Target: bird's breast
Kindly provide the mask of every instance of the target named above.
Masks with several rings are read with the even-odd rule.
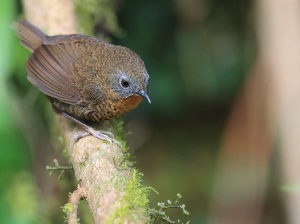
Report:
[[[142,101],[143,97],[137,95],[133,95],[127,98],[122,98],[124,99],[120,100],[120,104],[119,108],[121,115],[124,114],[137,107],[141,101]]]
[[[140,102],[141,102],[143,98],[142,97],[137,95],[134,95],[127,98],[110,99],[106,99],[93,106],[89,108],[92,112],[89,112],[87,116],[80,118],[97,121],[98,120],[108,120],[116,118],[124,114],[137,107]]]

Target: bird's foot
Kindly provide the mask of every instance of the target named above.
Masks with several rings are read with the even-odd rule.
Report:
[[[69,146],[71,147],[81,138],[85,137],[89,135],[91,135],[98,139],[108,141],[110,144],[115,143],[121,147],[122,147],[122,144],[116,140],[112,138],[114,138],[114,137],[113,133],[104,131],[98,131],[92,128],[93,127],[87,127],[89,128],[85,128],[86,132],[75,135],[70,139]]]
[[[122,144],[116,140],[114,138],[114,134],[110,132],[102,131],[98,131],[91,127],[81,122],[69,115],[63,112],[61,114],[66,117],[70,119],[86,130],[86,132],[79,134],[75,135],[71,138],[69,142],[69,146],[70,148],[81,138],[91,135],[98,139],[108,141],[110,144],[115,143],[121,147],[122,149]]]
[[[122,144],[116,140],[114,138],[114,134],[110,132],[103,131],[99,131],[92,128],[93,127],[88,127],[88,129],[86,129],[86,131],[96,138],[100,139],[101,140],[105,140],[109,142],[110,144],[115,143],[121,147],[122,147]]]
[[[84,133],[77,134],[73,136],[72,137],[69,141],[69,148],[72,148],[74,145],[79,139],[87,136],[91,134],[87,132],[82,132]]]

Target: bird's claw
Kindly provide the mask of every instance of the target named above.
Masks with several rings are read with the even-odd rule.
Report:
[[[110,144],[115,143],[121,147],[122,149],[122,144],[118,141],[112,138],[115,136],[110,132],[98,131],[94,131],[92,135],[97,138],[99,139],[108,141]],[[114,136],[112,137],[109,136]]]
[[[85,132],[83,133],[77,134],[72,137],[69,142],[69,148],[72,148],[74,145],[79,139],[87,136],[91,134],[89,132]]]
[[[69,142],[69,146],[70,148],[74,146],[74,145],[80,138],[87,137],[85,136],[91,135],[98,139],[108,141],[110,144],[115,143],[121,147],[122,149],[122,144],[116,140],[112,138],[115,136],[110,132],[102,131],[97,131],[91,128],[90,129],[83,133],[75,135],[71,138]]]
[[[110,132],[104,131],[94,131],[97,132],[101,132],[101,133],[106,135],[112,138],[114,138],[114,134]]]

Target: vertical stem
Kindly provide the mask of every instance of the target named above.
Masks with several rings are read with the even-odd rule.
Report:
[[[292,184],[299,183],[300,178],[299,174],[300,166],[300,153],[299,149],[300,143],[300,65],[299,61],[300,57],[300,1],[296,0],[261,0],[257,2],[257,25],[261,57],[264,63],[268,66],[270,71],[268,75],[268,79],[272,86],[271,94],[273,98],[273,104],[271,108],[271,113],[275,113],[275,118],[274,122],[279,139],[281,166],[282,170],[283,184]],[[285,193],[285,197],[288,217],[288,223],[300,223],[300,194]]]

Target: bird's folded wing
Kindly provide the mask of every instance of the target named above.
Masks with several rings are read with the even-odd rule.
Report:
[[[80,100],[80,91],[74,84],[74,75],[70,68],[71,64],[79,58],[80,56],[76,47],[76,43],[81,42],[85,36],[81,35],[70,35],[68,36],[59,36],[47,37],[46,41],[31,54],[26,64],[26,69],[28,73],[28,79],[31,83],[39,88],[44,94],[57,99],[62,102],[73,105],[77,104]]]

